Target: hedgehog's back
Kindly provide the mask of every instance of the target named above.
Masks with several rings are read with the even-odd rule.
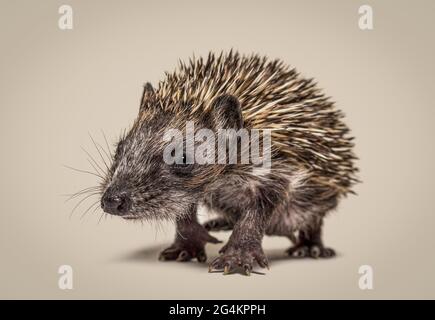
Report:
[[[237,53],[232,52],[218,55],[210,54],[207,59],[191,59],[188,64],[180,63],[180,68],[173,73],[166,75],[166,79],[160,83],[157,92],[163,106],[174,108],[188,105],[192,112],[206,112],[215,98],[222,94],[232,94],[240,100],[246,128],[272,129],[272,145],[285,155],[284,160],[294,165],[307,167],[314,179],[320,183],[329,185],[342,194],[349,192],[353,183],[357,181],[355,174],[357,170],[353,163],[355,157],[352,151],[353,144],[348,134],[349,129],[342,121],[343,115],[317,87],[313,79],[305,79],[298,74],[295,69],[291,69],[280,60],[271,60],[256,55],[242,56]],[[185,103],[172,103],[176,101]]]

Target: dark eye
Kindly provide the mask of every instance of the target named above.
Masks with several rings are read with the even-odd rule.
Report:
[[[171,165],[171,170],[174,174],[182,176],[187,175],[189,175],[192,171],[194,167],[194,164],[190,164],[186,163],[187,159],[185,154],[184,153],[182,159]]]

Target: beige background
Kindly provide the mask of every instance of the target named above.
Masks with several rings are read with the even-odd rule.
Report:
[[[2,1],[0,5],[0,139],[1,143],[0,174],[1,218],[0,225],[0,298],[212,298],[279,298],[435,298],[434,207],[434,61],[435,1],[161,1]],[[356,188],[360,196],[347,198],[326,222],[325,241],[341,253],[336,259],[324,261],[286,259],[282,253],[290,244],[285,238],[267,238],[264,242],[272,269],[264,276],[251,276],[208,274],[205,267],[195,263],[160,263],[156,259],[159,250],[172,241],[172,225],[155,226],[127,223],[118,219],[99,219],[99,214],[91,213],[80,219],[86,205],[70,216],[74,203],[65,203],[62,195],[95,184],[95,179],[63,168],[62,163],[83,169],[88,167],[81,145],[92,150],[88,131],[102,143],[101,129],[112,140],[135,119],[142,85],[145,81],[157,82],[166,70],[172,70],[179,59],[232,47],[246,53],[256,52],[282,58],[308,76],[314,76],[344,111],[356,138],[363,183]],[[373,3],[376,28],[372,31],[360,31],[357,26],[359,4]],[[57,28],[58,9],[61,4],[71,4],[74,10],[74,31],[62,31]],[[68,263],[74,268],[74,291],[59,291],[57,268]],[[358,267],[369,263],[374,269],[374,291],[361,291],[358,287]],[[209,245],[209,257],[215,255],[220,247]],[[218,234],[224,240],[229,234]]]

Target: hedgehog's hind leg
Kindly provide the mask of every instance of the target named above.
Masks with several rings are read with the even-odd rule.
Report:
[[[330,248],[324,247],[321,236],[322,226],[322,220],[314,226],[309,227],[299,231],[298,237],[288,237],[294,242],[294,246],[288,249],[287,253],[291,256],[299,258],[309,257],[314,258],[330,258],[336,255],[334,250]]]

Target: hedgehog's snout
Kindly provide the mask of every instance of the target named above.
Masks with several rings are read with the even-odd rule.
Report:
[[[112,189],[108,188],[104,194],[101,200],[101,206],[103,210],[107,213],[114,215],[122,216],[127,214],[131,208],[131,201],[130,197],[127,193],[123,192],[119,192]]]

